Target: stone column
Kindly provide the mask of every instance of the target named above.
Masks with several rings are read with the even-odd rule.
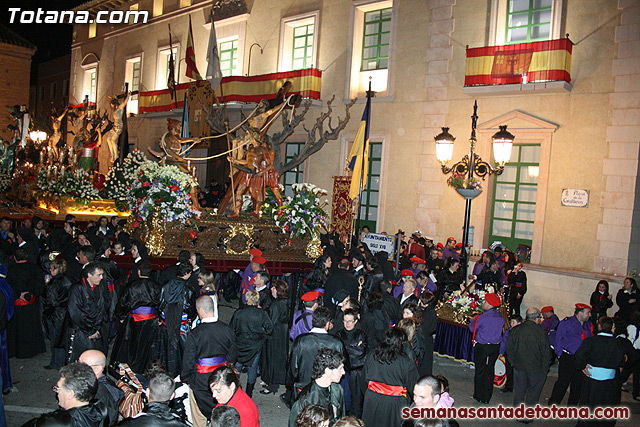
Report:
[[[633,0],[619,0],[618,5],[622,11],[620,23],[616,28],[615,40],[618,53],[613,61],[612,74],[615,79],[615,90],[610,94],[611,124],[607,129],[608,156],[604,160],[603,175],[606,181],[606,191],[602,196],[603,220],[598,226],[597,239],[599,246],[599,254],[594,261],[594,272],[624,276],[631,269],[640,267],[640,175],[638,165],[640,146],[640,4]]]
[[[440,127],[445,124],[445,118],[449,110],[448,91],[450,79],[450,72],[449,68],[453,53],[453,47],[451,43],[450,36],[454,28],[452,9],[455,4],[455,0],[428,0],[427,4],[431,14],[427,25],[430,42],[426,55],[428,64],[425,78],[426,96],[423,109],[425,119],[421,137],[423,151],[419,161],[421,172],[417,185],[418,203],[415,214],[417,228],[421,230],[423,234],[436,238],[436,226],[440,218],[440,205],[442,193],[443,179],[435,154],[435,145],[433,137],[442,131]]]

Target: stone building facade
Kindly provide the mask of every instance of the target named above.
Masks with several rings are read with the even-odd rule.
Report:
[[[640,3],[636,0],[543,0],[539,2],[512,0],[304,0],[283,3],[278,0],[212,2],[246,6],[246,12],[215,21],[220,52],[231,52],[236,64],[229,72],[240,76],[291,70],[302,55],[306,66],[322,70],[322,103],[333,95],[344,104],[358,96],[348,128],[306,162],[295,178],[331,190],[333,176],[342,175],[364,103],[364,93],[370,77],[375,95],[371,113],[372,169],[364,212],[366,221],[379,232],[412,231],[418,229],[440,242],[453,235],[460,240],[465,203],[447,184],[435,154],[434,136],[446,125],[457,138],[453,155],[454,162],[468,152],[473,102],[478,100],[478,155],[492,160],[491,137],[503,124],[516,136],[514,154],[505,174],[484,180],[484,193],[472,202],[473,252],[497,240],[531,247],[531,262],[525,267],[531,284],[524,305],[556,305],[561,315],[571,314],[574,302],[586,302],[600,277],[610,281],[614,293],[629,270],[640,267],[640,201],[638,159],[640,143]],[[107,107],[108,95],[121,91],[124,81],[130,81],[134,64],[140,62],[139,89],[145,91],[166,88],[165,68],[170,24],[179,62],[178,80],[184,83],[184,55],[189,15],[192,21],[197,65],[204,74],[211,2],[176,0],[95,0],[78,8],[95,12],[102,9],[149,10],[147,24],[119,25],[75,25],[71,64],[70,103],[80,102],[90,91],[102,110]],[[573,43],[570,83],[559,81],[486,86],[465,86],[466,47],[502,46],[516,40],[532,41],[564,38],[567,34]],[[164,113],[146,113],[130,120],[130,141],[143,150],[162,134],[168,116],[179,118],[180,110]],[[564,190],[585,190],[589,200],[585,207],[564,206],[562,200]],[[308,125],[324,106],[316,104],[307,116]],[[301,127],[289,142],[302,142],[307,138]]]

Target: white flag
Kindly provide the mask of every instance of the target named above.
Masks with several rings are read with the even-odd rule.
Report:
[[[221,70],[215,30],[215,25],[213,17],[211,13],[211,28],[207,54],[207,69],[205,78],[211,82],[211,86],[214,91],[217,90],[222,78],[222,74]]]

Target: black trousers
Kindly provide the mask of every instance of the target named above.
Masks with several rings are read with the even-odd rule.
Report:
[[[361,368],[350,371],[349,382],[351,393],[351,407],[349,414],[358,418],[362,418],[363,405],[365,388],[364,368]]]
[[[544,385],[546,381],[547,373],[545,372],[526,371],[514,369],[514,408],[524,402],[526,406],[534,406],[539,403],[540,396]]]
[[[480,402],[489,402],[492,396],[495,374],[495,364],[499,354],[499,344],[476,344],[474,350],[475,350],[474,359],[475,366],[474,385],[474,393],[473,397]]]
[[[512,365],[510,364],[509,359],[507,355],[505,355],[505,369],[506,379],[504,389],[509,390],[513,390],[514,388],[514,369]]]
[[[565,352],[559,357],[558,378],[553,388],[551,396],[549,399],[549,405],[558,404],[562,401],[569,385],[570,389],[567,405],[570,406],[574,406],[578,404],[580,396],[584,374],[575,367],[575,357]]]

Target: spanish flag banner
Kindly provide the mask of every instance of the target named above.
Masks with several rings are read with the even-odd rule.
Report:
[[[562,81],[570,82],[572,48],[573,44],[568,38],[555,40],[499,46],[492,46],[466,49],[466,63],[465,86],[517,84],[533,82]]]
[[[224,95],[222,102],[244,102],[249,103],[258,102],[263,99],[274,99],[278,91],[286,81],[291,81],[292,89],[288,94],[299,94],[306,98],[320,100],[322,72],[316,69],[305,69],[293,71],[252,76],[235,76],[223,77],[221,83]],[[184,106],[182,101],[174,103],[171,98],[169,89],[164,89],[139,93],[139,113],[167,111]],[[176,99],[184,99],[184,92],[189,88],[189,83],[176,84]],[[191,83],[203,84],[207,81],[198,81]]]

